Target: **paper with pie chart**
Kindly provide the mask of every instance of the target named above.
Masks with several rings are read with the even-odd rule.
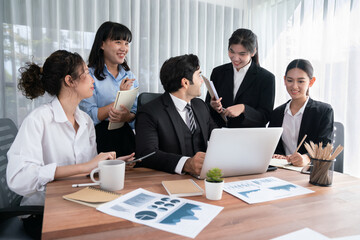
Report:
[[[223,208],[218,206],[203,203],[186,199],[169,197],[170,196],[150,192],[146,190],[139,188],[110,202],[104,204],[96,209],[100,211],[113,216],[123,218],[135,222],[143,224],[159,229],[191,238],[195,238],[218,214]]]
[[[240,181],[225,183],[223,189],[227,192],[244,201],[250,204],[258,203],[268,201],[306,194],[314,192],[314,191],[308,189],[286,181],[273,177],[268,177],[266,178],[261,178],[249,180]]]

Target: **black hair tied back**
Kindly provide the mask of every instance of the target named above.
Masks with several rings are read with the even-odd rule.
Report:
[[[45,91],[44,86],[42,79],[42,77],[41,68],[37,64],[28,62],[25,67],[21,67],[19,70],[20,74],[21,74],[18,85],[18,89],[22,91],[24,96],[29,99],[33,99],[38,97],[44,95]]]

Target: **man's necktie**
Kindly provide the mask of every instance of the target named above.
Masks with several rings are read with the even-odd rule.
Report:
[[[190,124],[189,128],[192,134],[194,133],[196,129],[196,125],[194,115],[191,107],[188,103],[185,108],[187,109],[187,112]]]

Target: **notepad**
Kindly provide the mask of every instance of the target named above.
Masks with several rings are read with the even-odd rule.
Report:
[[[124,91],[118,91],[117,94],[116,98],[114,102],[114,106],[113,107],[118,110],[120,110],[121,107],[119,106],[121,105],[125,106],[128,110],[131,110],[131,108],[133,105],[137,95],[139,89],[138,87],[133,89]],[[115,123],[109,122],[108,129],[109,130],[117,129],[122,127],[124,124],[124,122],[117,122]]]
[[[302,167],[297,167],[290,164],[289,163],[286,159],[278,159],[272,158],[269,165],[275,166],[281,168],[295,171],[302,172],[300,171],[304,168]]]
[[[186,179],[184,180],[164,181],[162,181],[162,184],[170,196],[175,197],[180,197],[195,196],[202,195],[203,193],[203,189],[202,189],[191,179]]]
[[[64,199],[95,208],[99,207],[101,204],[114,200],[119,197],[121,196],[121,194],[104,190],[98,188],[92,187],[87,187],[83,189],[73,193],[66,195],[63,196]]]

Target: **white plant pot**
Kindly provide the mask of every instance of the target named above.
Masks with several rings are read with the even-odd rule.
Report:
[[[214,182],[209,182],[205,180],[204,179],[205,183],[206,198],[210,200],[220,200],[222,197],[222,195],[224,182],[225,181],[216,183]]]

